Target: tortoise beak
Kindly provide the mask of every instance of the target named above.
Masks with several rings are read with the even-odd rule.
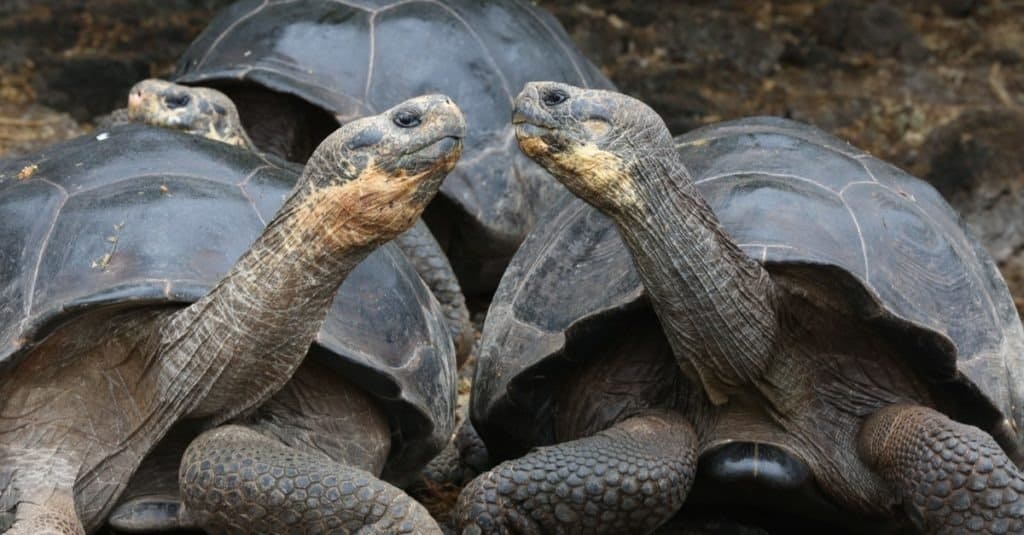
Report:
[[[550,130],[544,120],[538,116],[537,110],[534,109],[535,103],[531,96],[522,94],[516,99],[512,120],[518,138],[539,136]]]
[[[417,98],[425,102],[425,106],[430,110],[428,113],[440,115],[442,125],[440,129],[443,136],[460,140],[464,139],[467,126],[464,115],[461,110],[449,96],[438,94],[433,95],[427,95]]]
[[[513,125],[520,125],[525,123],[536,122],[533,116],[537,114],[533,108],[536,106],[536,88],[529,82],[517,96],[514,101],[512,121]]]
[[[553,126],[552,119],[549,112],[540,105],[539,88],[543,84],[538,82],[529,82],[518,95],[515,100],[513,110],[512,123],[518,127],[525,125],[535,125],[549,128]]]

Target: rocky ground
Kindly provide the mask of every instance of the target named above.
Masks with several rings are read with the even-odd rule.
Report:
[[[74,136],[89,130],[95,117],[122,105],[133,82],[153,74],[168,74],[177,57],[217,9],[228,4],[226,0],[169,0],[157,2],[140,2],[132,0],[90,0],[86,2],[67,0],[4,0],[0,5],[0,156],[21,153],[52,141]]]

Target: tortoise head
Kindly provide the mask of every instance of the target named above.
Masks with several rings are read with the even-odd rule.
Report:
[[[304,203],[308,208],[333,212],[331,218],[344,219],[354,232],[373,242],[379,239],[388,240],[410,227],[436,193],[443,179],[454,167],[461,153],[466,124],[461,110],[445,95],[427,95],[408,100],[378,115],[362,118],[343,125],[322,142],[307,162],[303,175],[295,191],[309,193]],[[352,238],[362,242],[359,236],[353,234]]]
[[[174,129],[241,147],[251,148],[234,103],[224,94],[212,88],[186,86],[158,79],[147,79],[135,84],[129,93],[128,112],[131,120],[166,128]]]
[[[638,100],[616,92],[582,88],[555,82],[530,82],[516,98],[513,119],[520,148],[530,157],[542,165],[577,196],[604,210],[618,211],[638,202],[636,182],[644,173],[642,167],[649,164],[656,165],[659,159],[676,158],[671,135],[661,118],[650,108]]]

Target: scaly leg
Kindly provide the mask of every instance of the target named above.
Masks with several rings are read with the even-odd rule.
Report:
[[[17,507],[14,523],[6,533],[8,535],[84,535],[85,531],[76,513],[72,494],[69,488],[65,491],[56,491],[48,498],[41,502],[23,499]]]
[[[866,420],[859,435],[859,453],[866,463],[882,475],[902,499],[905,510],[918,527],[928,533],[1021,533],[1024,529],[1024,477],[990,435],[975,427],[958,423],[938,412],[925,407],[909,405],[894,405],[880,410]]]
[[[85,529],[76,509],[73,489],[79,465],[55,449],[37,448],[22,448],[0,443],[0,531],[9,535],[84,535]]]
[[[461,493],[456,509],[457,520],[464,533],[512,533],[531,534],[554,533],[648,533],[667,520],[681,507],[692,482],[696,467],[696,438],[690,425],[682,416],[672,413],[660,413],[630,418],[593,436],[538,449],[518,459],[506,462],[473,480]]]
[[[348,533],[407,533],[440,534],[441,530],[423,506],[398,489],[365,471],[337,463],[328,458],[290,448],[251,429],[234,425],[227,425],[206,432],[193,441],[185,453],[179,475],[184,503],[198,524],[208,531],[216,533],[296,533],[341,531]]]

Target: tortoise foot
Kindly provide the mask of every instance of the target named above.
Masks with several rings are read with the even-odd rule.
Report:
[[[454,438],[424,469],[422,473],[423,478],[437,485],[451,484],[461,486],[479,474],[491,468],[490,457],[485,445],[470,422],[467,418],[459,427]]]
[[[693,479],[696,463],[696,438],[688,422],[676,414],[654,414],[631,418],[593,436],[538,449],[523,457],[503,463],[472,481],[461,493],[456,509],[456,518],[462,533],[649,533],[672,516],[682,505]]]
[[[312,532],[441,534],[441,530],[424,507],[397,488],[360,469],[342,465],[327,458],[292,449],[245,427],[227,425],[207,432],[195,439],[185,453],[179,474],[184,502],[198,524],[207,531],[221,533],[303,533]]]
[[[1024,477],[991,436],[975,427],[961,424],[932,409],[908,405],[896,405],[882,409],[867,419],[860,433],[858,447],[863,459],[883,476],[896,492],[910,518],[919,528],[928,533],[1024,533]]]
[[[479,473],[489,469],[494,466],[490,459],[490,455],[484,442],[477,432],[471,421],[467,418],[457,431],[454,442],[458,451],[460,462],[466,467]]]

